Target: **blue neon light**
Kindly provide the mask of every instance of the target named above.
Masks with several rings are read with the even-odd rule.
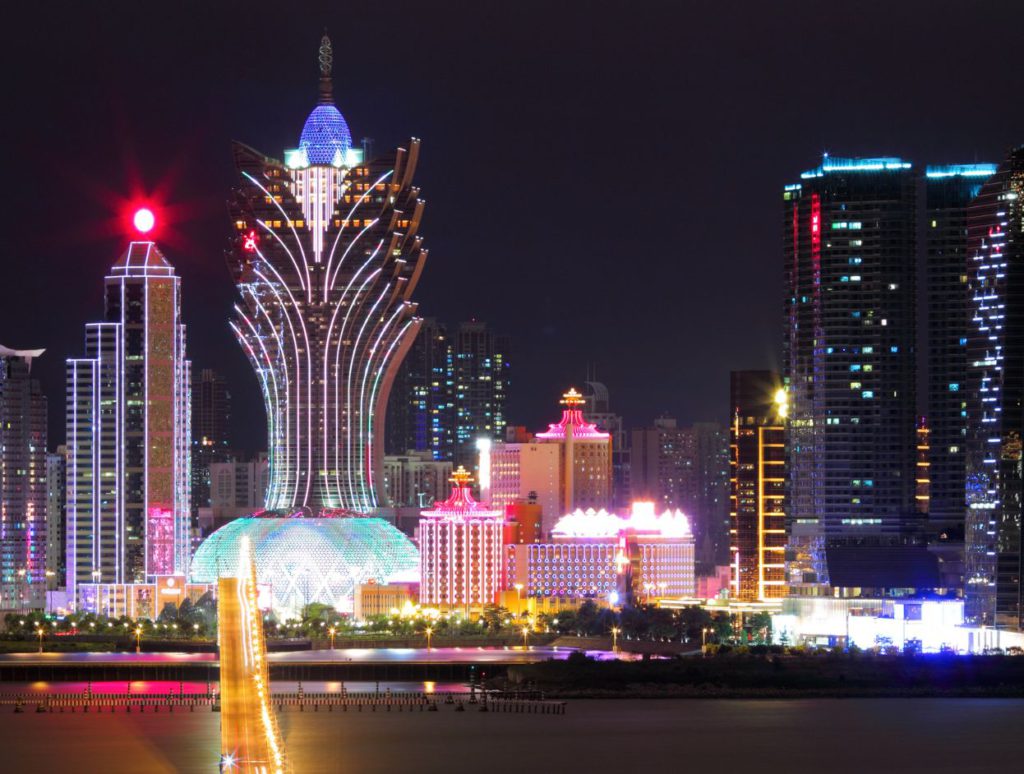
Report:
[[[333,105],[318,105],[309,115],[302,130],[299,146],[305,152],[309,163],[313,165],[325,165],[334,163],[340,157],[343,161],[352,145],[352,137],[346,121],[338,109]]]
[[[932,179],[939,179],[959,176],[962,177],[989,177],[997,171],[997,164],[982,163],[980,164],[968,164],[938,165],[926,167],[926,177]]]
[[[830,157],[826,154],[823,158],[822,164],[818,168],[802,173],[800,178],[805,179],[820,177],[826,174],[836,172],[869,172],[906,170],[911,168],[912,164],[897,157],[855,158]]]

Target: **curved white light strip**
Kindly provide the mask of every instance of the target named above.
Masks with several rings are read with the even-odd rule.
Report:
[[[301,286],[304,291],[306,290],[306,282],[303,276],[303,273],[293,255],[279,236],[272,228],[266,225],[265,221],[257,218],[256,223],[266,232],[275,238],[288,255],[291,262],[296,271]]]
[[[379,218],[372,220],[368,225],[364,226],[347,247],[334,270],[333,276],[330,277],[329,285],[329,289],[333,289],[337,277],[350,251],[368,230],[372,228],[378,222]]]
[[[360,418],[366,417],[366,421],[361,421],[359,426],[360,438],[360,448],[368,452],[372,449],[372,437],[368,436],[364,444],[364,429],[372,428],[373,404],[367,407],[365,403],[367,379],[376,359],[375,354],[382,338],[394,321],[404,310],[404,306],[400,303],[393,314],[386,322],[379,326],[380,330],[375,341],[368,351],[360,388]],[[367,511],[372,507],[371,501],[375,502],[375,497],[366,498],[372,479],[372,473],[368,468],[366,477],[367,485],[363,489],[361,496]],[[365,464],[367,460],[361,459],[360,465]],[[372,469],[372,459],[368,467]]]
[[[359,345],[367,325],[375,313],[378,306],[390,291],[391,287],[390,283],[386,283],[380,295],[364,318],[358,334],[353,345],[346,376],[346,405],[352,407],[352,374],[356,367],[356,359],[359,354]],[[356,491],[353,481],[352,449],[353,433],[351,428],[346,439],[346,448],[347,454],[346,465],[351,491]],[[358,418],[360,428],[364,420],[360,406]],[[361,474],[361,466],[357,473]]]
[[[304,287],[307,291],[308,300],[311,301],[311,294],[308,259],[305,254],[303,246],[293,225],[289,227],[298,246],[302,257],[306,275],[306,282]],[[269,193],[254,177],[247,172],[243,171],[242,174],[261,190],[278,209],[287,222],[293,223],[293,219],[285,212],[274,196]]]
[[[287,372],[287,363],[283,363],[282,374],[285,384],[285,396],[284,409],[281,413],[281,401],[276,372],[276,363],[272,361],[261,336],[252,322],[236,304],[236,311],[248,325],[265,356],[273,383],[275,396],[274,407],[275,416],[283,416],[285,420],[285,433],[284,454],[280,455],[280,428],[274,419],[269,419],[268,433],[274,441],[273,445],[279,449],[275,453],[276,459],[272,460],[270,466],[273,473],[278,471],[277,465],[283,456],[284,471],[290,470],[291,460],[290,437],[290,413],[288,405],[290,384]],[[281,507],[277,500],[280,495],[280,482],[277,475],[272,475],[265,501],[265,507],[272,510]],[[283,345],[280,337],[270,318],[255,292],[249,287],[249,291],[259,311],[264,315],[277,343],[276,353],[280,359],[283,349]]]
[[[376,187],[379,184],[392,175],[394,170],[390,170],[383,175],[369,188],[362,194],[350,210],[347,217],[342,220],[342,224],[338,232],[332,245],[325,271],[324,284],[324,303],[327,303],[328,291],[333,288],[333,280],[330,279],[331,275],[331,266],[336,248],[339,240],[345,228],[345,224],[351,220],[357,208],[364,202],[367,197]],[[349,186],[347,180],[341,191],[341,195],[345,195]],[[351,246],[350,244],[339,262],[339,266],[344,262],[344,258]]]
[[[373,416],[372,408],[376,403],[378,391],[383,374],[386,369],[386,364],[390,359],[395,346],[404,339],[409,328],[415,320],[409,319],[394,338],[381,360],[381,367],[377,369],[374,380],[374,384],[371,390],[370,403],[371,408],[369,434],[372,456],[373,430],[372,424]],[[372,507],[377,507],[376,493],[372,476],[369,485]]]
[[[294,359],[296,375],[296,437],[297,455],[301,458],[302,447],[301,440],[301,402],[298,398],[301,392],[302,380],[298,345],[295,330],[289,311],[293,310],[301,323],[305,347],[307,363],[307,374],[311,373],[309,349],[309,339],[303,318],[298,312],[298,308],[293,295],[272,264],[264,259],[264,261],[282,284],[292,301],[291,307],[286,306],[273,284],[270,280],[257,269],[253,272],[262,279],[277,299],[291,332],[294,348]],[[311,414],[307,411],[307,440],[309,464],[307,472],[312,468],[312,448],[309,442],[308,438],[311,433]],[[294,508],[298,493],[298,471],[300,466],[296,464],[295,491],[290,506]],[[307,475],[307,485],[303,505],[307,503],[309,491],[309,475]],[[311,403],[309,394],[307,398],[307,405]],[[311,389],[307,383],[307,392]]]
[[[259,364],[254,351],[245,336],[233,322],[229,321],[229,325],[239,342],[247,353],[260,381],[265,404],[265,408],[268,412],[268,435],[271,441],[268,451],[271,469],[273,469],[275,464],[274,460],[277,453],[275,449],[275,422],[269,412],[276,411],[276,397],[271,397],[263,369]],[[274,482],[272,477],[265,499],[266,503],[272,502],[276,496],[274,492]]]
[[[340,463],[340,424],[338,414],[341,403],[338,392],[342,374],[342,366],[340,356],[344,338],[351,312],[355,309],[359,300],[368,284],[381,273],[379,268],[369,273],[352,298],[340,329],[338,339],[339,344],[335,351],[335,373],[334,380],[336,423],[335,444],[335,467],[336,487],[343,501],[343,507],[354,509],[355,501],[350,487],[344,496],[341,495],[342,489]],[[350,438],[353,431],[352,418],[352,408],[350,404],[346,404],[348,415],[346,419],[346,437]],[[350,281],[349,286],[368,264],[372,259],[372,255]],[[348,287],[344,296],[348,296]],[[363,304],[359,304],[360,311]]]

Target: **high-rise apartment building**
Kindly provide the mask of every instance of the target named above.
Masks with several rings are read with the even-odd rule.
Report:
[[[220,373],[212,369],[203,369],[194,374],[191,386],[192,427],[192,458],[191,509],[193,531],[198,527],[199,509],[211,506],[211,481],[210,464],[226,462],[232,457],[230,438],[231,396],[224,378]]]
[[[269,464],[266,454],[261,454],[254,459],[246,461],[231,460],[209,463],[210,496],[208,504],[198,509],[198,525],[201,536],[205,537],[234,519],[253,514],[263,509],[269,484]]]
[[[731,373],[731,461],[731,594],[734,598],[748,602],[780,598],[786,595],[785,554],[787,540],[785,506],[785,438],[786,394],[779,375],[771,371],[740,371]]]
[[[482,321],[461,322],[453,334],[455,399],[455,435],[454,464],[471,465],[476,462],[476,441],[481,438],[502,439],[507,422],[505,409],[510,367],[508,338],[495,333]]]
[[[70,599],[87,609],[99,586],[146,583],[158,576],[186,574],[189,560],[190,454],[190,364],[185,357],[185,328],[180,319],[181,286],[173,268],[153,241],[132,241],[104,280],[105,320],[85,326],[85,357],[67,361],[67,587]]]
[[[385,505],[394,508],[413,507],[426,508],[436,501],[442,501],[448,492],[448,483],[452,473],[452,464],[447,461],[434,459],[429,451],[408,452],[402,455],[385,455],[383,465],[385,485]]]
[[[433,459],[450,461],[454,455],[455,430],[454,425],[455,394],[454,351],[445,326],[433,318],[425,318],[417,336],[397,373],[387,408],[386,431],[386,455],[402,455],[411,452],[429,452]]]
[[[66,573],[66,495],[67,491],[66,472],[67,448],[64,444],[57,448],[56,453],[47,453],[46,458],[46,484],[47,494],[46,517],[46,573],[48,590],[54,590],[65,583]]]
[[[476,321],[464,322],[452,329],[428,317],[397,374],[387,411],[387,454],[394,455],[429,451],[435,459],[471,466],[476,463],[476,444],[479,439],[499,440],[504,437],[506,424],[506,404],[509,382],[509,342],[507,337],[494,333],[486,323]]]
[[[502,509],[520,502],[539,504],[542,509],[542,532],[546,535],[560,517],[576,509],[607,509],[611,499],[612,453],[610,435],[599,429],[583,415],[583,397],[573,388],[562,397],[563,413],[560,422],[550,424],[548,430],[531,437],[525,434],[512,441],[487,445],[480,453],[480,489],[482,498],[496,508]]]
[[[332,99],[332,46],[326,36],[321,40],[319,101],[302,128],[299,145],[278,161],[238,142],[233,149],[240,180],[230,205],[235,233],[228,251],[228,265],[241,296],[232,327],[258,377],[266,405],[271,478],[267,509],[316,515],[325,511],[369,512],[379,504],[385,410],[395,373],[421,326],[411,297],[427,259],[418,232],[425,205],[413,180],[421,144],[416,139],[379,158],[367,159],[353,144],[348,125]]]
[[[17,351],[0,346],[0,609],[40,608],[45,603],[47,543],[47,401],[37,380],[31,377],[32,360],[43,354],[44,350]]]
[[[699,490],[696,457],[696,439],[689,428],[679,427],[675,418],[664,415],[655,419],[652,427],[632,430],[631,479],[631,488],[633,496],[638,499],[655,501],[658,508],[678,508],[690,515],[694,512]]]
[[[583,396],[585,401],[584,408],[586,416],[592,421],[599,430],[610,433],[612,442],[612,506],[621,509],[627,509],[631,501],[631,489],[630,485],[631,467],[630,463],[631,437],[626,431],[622,416],[612,412],[608,388],[602,383],[594,381],[586,382]]]
[[[821,593],[825,588],[919,586],[908,574],[909,563],[896,559],[894,551],[907,545],[924,520],[915,509],[916,180],[910,163],[898,158],[853,159],[825,157],[819,167],[802,174],[800,183],[787,186],[783,194],[785,299],[784,364],[789,396],[789,463],[790,587],[795,593]],[[886,555],[882,572],[877,571],[879,550]],[[830,568],[828,553],[834,548],[835,566]]]
[[[991,164],[927,166],[924,180],[925,222],[923,230],[925,282],[927,313],[927,374],[926,415],[929,445],[928,466],[928,520],[933,538],[953,542],[962,549],[965,508],[965,485],[967,414],[967,391],[966,382],[968,330],[972,315],[968,310],[968,208],[985,182],[997,169]]]
[[[965,617],[977,624],[1018,629],[1024,626],[1021,537],[1024,484],[1022,437],[1024,430],[1024,271],[1024,147],[1016,148],[983,185],[967,211],[967,266],[969,303],[966,351],[966,430]]]

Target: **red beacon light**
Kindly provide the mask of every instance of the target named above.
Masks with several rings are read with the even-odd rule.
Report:
[[[134,212],[133,219],[133,224],[136,230],[142,234],[146,234],[153,230],[155,223],[155,216],[152,210],[146,207],[141,207]]]

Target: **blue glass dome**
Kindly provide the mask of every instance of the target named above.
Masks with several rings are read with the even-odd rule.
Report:
[[[381,583],[419,581],[419,552],[409,538],[385,520],[378,518],[296,518],[247,517],[234,520],[207,537],[196,551],[191,564],[191,580],[197,583],[215,583],[220,575],[233,575],[237,567],[240,539],[248,536],[255,562],[258,583],[271,588],[274,610],[286,617],[299,615],[304,605],[314,602],[324,603],[343,611],[351,610],[356,585],[375,580]]]
[[[304,150],[309,163],[313,165],[326,165],[335,163],[336,158],[345,159],[347,152],[352,146],[352,137],[346,121],[338,109],[333,104],[320,104],[312,111],[306,121],[301,133],[299,147]]]

